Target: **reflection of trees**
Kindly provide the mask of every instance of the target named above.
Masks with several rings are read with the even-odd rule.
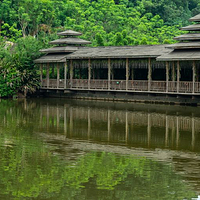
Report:
[[[177,200],[186,197],[190,198],[193,194],[181,180],[179,176],[174,173],[172,167],[143,157],[138,158],[133,156],[121,156],[115,153],[95,152],[86,153],[85,155],[75,154],[74,160],[67,160],[63,157],[68,157],[70,152],[65,152],[62,157],[57,155],[56,146],[49,146],[43,143],[34,132],[39,127],[35,127],[38,123],[38,107],[30,104],[27,105],[8,101],[0,102],[0,127],[1,125],[0,135],[0,198],[5,199],[10,199],[13,197],[17,199],[29,198],[34,199],[87,199],[95,199],[100,200],[107,199],[111,200],[116,199],[124,200],[135,199],[168,199]],[[68,126],[70,129],[70,121]]]

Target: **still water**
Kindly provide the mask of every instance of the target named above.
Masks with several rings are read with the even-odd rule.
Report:
[[[42,200],[156,200],[199,200],[200,190],[200,108],[143,104],[64,100],[54,99],[31,99],[29,100],[0,100],[0,199],[7,200],[35,199]]]

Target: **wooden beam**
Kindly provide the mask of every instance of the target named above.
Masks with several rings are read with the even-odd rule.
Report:
[[[149,58],[148,61],[148,91],[152,90],[151,89],[151,84],[152,76],[151,63],[151,58]]]
[[[57,88],[59,88],[60,74],[59,63],[57,63]]]
[[[194,60],[193,63],[193,93],[195,93],[195,88],[196,74],[196,65]]]
[[[108,60],[108,90],[110,90],[110,86],[111,76],[111,61],[109,57]]]
[[[129,76],[129,61],[127,57],[126,60],[126,90],[128,90],[128,86]]]
[[[91,77],[91,61],[92,60],[88,59],[88,89],[90,89]]]
[[[70,88],[74,87],[73,86],[73,63],[71,59],[70,61]]]
[[[47,88],[49,88],[49,63],[47,63],[46,77],[47,83]]]
[[[65,61],[64,66],[64,89],[68,88],[67,87],[67,63]]]
[[[177,61],[177,93],[179,93],[179,88],[180,74],[180,63],[181,62]]]
[[[169,62],[166,62],[166,92],[168,92],[169,88]]]

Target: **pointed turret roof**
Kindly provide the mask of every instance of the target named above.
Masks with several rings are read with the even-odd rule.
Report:
[[[78,36],[82,35],[82,33],[71,30],[65,30],[67,31],[60,32],[56,35],[63,36]]]
[[[191,31],[189,33],[179,36],[178,36],[173,39],[180,41],[179,43],[168,45],[167,48],[171,48],[174,49],[171,53],[163,55],[157,58],[158,61],[173,61],[192,60],[200,60],[200,25],[199,23],[181,28],[181,30]],[[188,21],[200,22],[200,14],[190,18],[190,20]],[[192,33],[193,30],[194,33]]]
[[[200,14],[197,15],[189,19],[189,21],[200,22]]]

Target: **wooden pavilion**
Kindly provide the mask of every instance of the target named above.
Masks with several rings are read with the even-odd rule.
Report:
[[[182,42],[171,45],[154,45],[132,46],[126,46],[88,47],[82,46],[90,43],[89,41],[83,40],[76,37],[81,35],[81,33],[69,30],[59,33],[58,36],[65,36],[62,38],[49,43],[57,46],[47,49],[40,50],[46,55],[34,61],[40,65],[41,73],[41,88],[39,89],[50,91],[92,91],[118,92],[152,94],[192,95],[198,96],[200,93],[199,75],[197,73],[200,67],[200,33],[195,32],[200,30],[200,24],[196,24],[181,28],[182,30],[195,31],[194,33],[190,33],[173,38]],[[190,21],[200,22],[200,15],[190,19]],[[53,71],[56,66],[57,70]]]

